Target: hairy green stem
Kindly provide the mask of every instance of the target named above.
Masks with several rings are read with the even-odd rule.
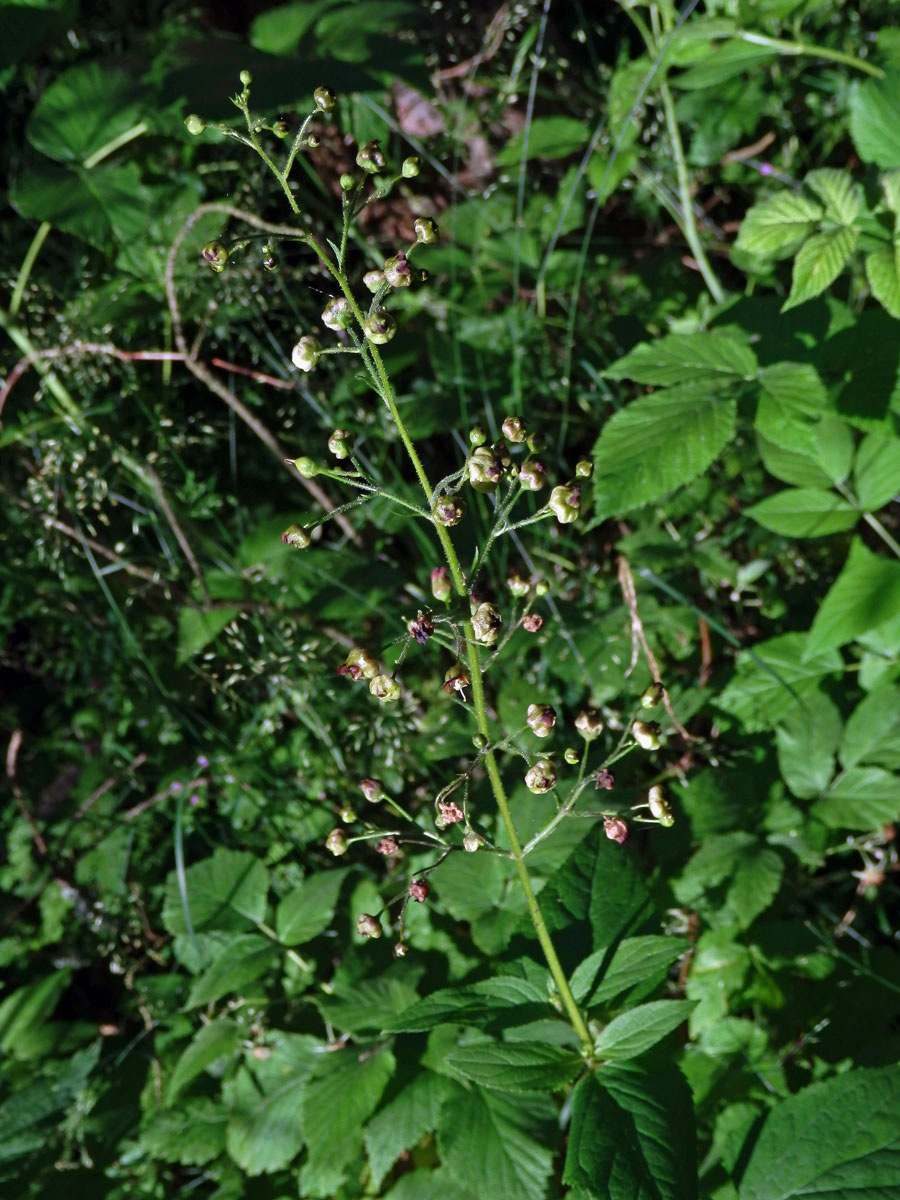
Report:
[[[851,67],[878,79],[884,78],[884,71],[876,66],[849,53],[816,45],[785,40],[743,30],[736,30],[733,36],[748,43],[770,48],[785,56],[802,56],[817,57]]]

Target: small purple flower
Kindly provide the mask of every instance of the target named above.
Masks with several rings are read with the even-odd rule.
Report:
[[[205,769],[209,767],[209,761],[207,757],[203,755],[199,755],[196,760],[197,764],[201,769]]]
[[[772,174],[774,169],[771,163],[767,162],[762,162],[759,167],[759,173],[763,176],[768,176]]]
[[[181,782],[177,781],[170,784],[170,791],[174,793],[181,791],[185,785]]]
[[[192,806],[197,806],[200,802],[200,796],[195,793],[191,795],[189,802]]]

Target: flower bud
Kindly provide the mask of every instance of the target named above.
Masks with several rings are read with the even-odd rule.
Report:
[[[528,450],[535,455],[545,448],[546,443],[546,439],[544,435],[538,432],[533,432],[526,438]]]
[[[556,712],[551,706],[530,704],[527,711],[527,723],[535,735],[540,738],[548,737],[556,722]]]
[[[502,432],[505,438],[510,442],[518,445],[526,440],[527,432],[520,417],[514,416],[507,416],[502,423]]]
[[[581,497],[581,488],[568,485],[561,485],[553,488],[548,504],[561,524],[571,523],[576,520],[579,512]]]
[[[302,549],[308,548],[311,543],[310,537],[302,527],[296,524],[292,524],[282,532],[281,539],[284,544],[297,548]]]
[[[368,777],[359,780],[359,787],[368,802],[373,803],[377,803],[381,801],[387,796],[383,784],[380,780]]]
[[[578,749],[574,747],[567,747],[564,752],[564,761],[569,765],[577,765],[580,761],[581,755]]]
[[[432,218],[426,217],[417,217],[414,222],[414,230],[417,241],[422,244],[430,244],[435,243],[438,239],[439,233],[437,225]]]
[[[440,524],[450,527],[457,525],[464,518],[466,511],[465,501],[453,499],[449,497],[441,497],[434,506],[434,517]]]
[[[517,569],[513,569],[508,574],[506,580],[506,585],[511,594],[515,597],[520,598],[524,597],[530,592],[530,583],[521,574]]]
[[[440,820],[442,828],[447,826],[464,820],[464,815],[463,811],[457,803],[451,800],[438,800],[437,805],[439,815],[436,819],[436,825]]]
[[[363,277],[363,282],[367,289],[372,293],[376,293],[385,281],[385,276],[383,271],[377,270],[370,270]]]
[[[528,459],[518,468],[518,477],[520,485],[526,490],[539,491],[546,485],[546,466],[538,459]]]
[[[353,314],[348,300],[343,296],[330,298],[321,315],[322,322],[326,327],[335,331],[339,331],[349,328],[353,320]]]
[[[513,464],[509,449],[505,441],[502,438],[493,443],[491,449],[503,469],[509,471],[513,470]]]
[[[435,599],[439,601],[448,601],[452,593],[452,586],[447,567],[442,566],[433,569],[430,574],[430,579],[432,594]]]
[[[457,662],[445,672],[443,688],[448,695],[455,692],[459,694],[462,699],[465,701],[464,690],[469,684],[469,678],[461,663]]]
[[[279,263],[277,257],[271,251],[263,256],[263,267],[268,271],[273,272],[278,270]]]
[[[315,337],[307,335],[300,338],[293,348],[291,355],[292,363],[296,368],[305,372],[310,372],[318,363],[323,349]]]
[[[229,255],[227,247],[220,241],[213,241],[206,243],[203,247],[201,253],[203,258],[216,273],[221,272],[227,263]]]
[[[535,633],[539,631],[543,624],[543,617],[535,613],[529,613],[522,618],[522,626],[525,631],[531,633]]]
[[[417,618],[409,622],[408,627],[410,633],[416,642],[421,645],[425,645],[433,633],[434,629],[433,622],[425,615],[421,611],[417,614]]]
[[[356,163],[360,168],[368,173],[376,173],[384,170],[386,163],[386,159],[380,148],[378,139],[369,142],[360,148],[356,156]]]
[[[401,168],[401,173],[404,178],[414,178],[418,176],[420,172],[420,160],[418,155],[413,155],[406,158],[403,162]]]
[[[310,149],[314,149],[318,148],[320,144],[320,140],[318,136],[314,134],[309,134],[306,139],[306,144]]]
[[[589,478],[592,476],[594,468],[592,463],[587,460],[581,460],[576,464],[575,471],[576,477],[583,478]]]
[[[549,584],[546,580],[542,579],[535,582],[535,595],[538,597],[542,597],[548,594],[550,589]]]
[[[656,681],[647,688],[642,695],[640,705],[643,708],[652,708],[658,706],[663,700],[665,693],[664,685],[660,682]]]
[[[365,913],[361,913],[357,919],[356,930],[359,935],[366,938],[377,939],[382,937],[383,933],[380,922],[375,916]]]
[[[288,117],[281,115],[272,122],[272,132],[278,137],[283,139],[289,135],[291,127]]]
[[[386,282],[393,288],[409,287],[413,280],[412,269],[404,251],[399,251],[397,255],[385,261],[383,270]]]
[[[463,847],[466,852],[473,853],[477,851],[483,844],[483,840],[475,831],[470,831],[465,836],[463,840]]]
[[[408,894],[411,899],[419,903],[425,902],[430,892],[430,886],[427,882],[420,880],[414,880],[410,882],[408,889]]]
[[[355,822],[358,816],[352,807],[346,806],[340,810],[340,818],[344,824],[349,824]]]
[[[480,447],[484,445],[487,439],[487,435],[482,426],[476,425],[469,430],[469,442],[474,447]]]
[[[603,722],[600,712],[592,706],[579,712],[575,719],[575,728],[586,741],[590,741],[599,737],[603,730]]]
[[[308,457],[302,457],[295,460],[285,460],[293,465],[300,475],[305,478],[313,478],[320,472],[320,466],[316,461]]]
[[[364,332],[367,339],[377,345],[385,344],[395,336],[397,329],[396,319],[384,309],[379,309],[364,320]]]
[[[661,826],[668,828],[674,824],[674,819],[669,802],[666,798],[662,786],[654,785],[648,791],[648,806],[653,817],[657,819]]]
[[[250,71],[246,69],[240,71],[239,77],[241,84],[246,88],[250,86],[252,82],[252,75]]]
[[[496,606],[488,602],[484,602],[479,605],[471,617],[471,622],[475,640],[483,645],[493,645],[497,640],[502,623],[502,615]]]
[[[495,491],[502,474],[502,466],[489,447],[483,445],[475,448],[467,463],[467,469],[469,482],[473,489],[481,493],[491,493]]]
[[[356,181],[353,175],[349,173],[342,173],[339,178],[340,187],[343,191],[347,192],[351,190],[355,187]]]
[[[338,675],[347,675],[354,681],[363,678],[371,680],[378,675],[378,663],[364,647],[354,646],[350,651],[343,665],[338,668]]]
[[[330,434],[327,445],[330,452],[339,460],[345,460],[352,454],[353,444],[355,439],[353,434],[347,430],[337,429]]]
[[[325,843],[327,849],[336,857],[344,855],[348,848],[345,835],[343,830],[339,828],[335,828],[329,833]]]
[[[395,838],[391,836],[386,836],[377,842],[375,847],[376,853],[386,856],[390,856],[396,854],[398,850],[398,844]]]
[[[524,779],[527,787],[533,794],[543,794],[550,791],[555,785],[557,778],[555,764],[547,759],[541,759],[532,766],[526,773]]]
[[[488,738],[484,735],[479,733],[473,736],[472,743],[475,749],[480,753],[487,749],[490,743]]]
[[[370,682],[369,689],[371,694],[382,703],[391,703],[400,699],[401,691],[400,685],[390,676],[383,673],[375,676]]]
[[[197,136],[205,130],[206,126],[206,122],[198,114],[192,113],[183,120],[188,132],[193,136]]]
[[[393,956],[398,959],[403,958],[408,954],[408,946],[402,942],[398,942],[393,948]]]
[[[334,109],[336,102],[336,98],[334,92],[328,86],[318,86],[314,92],[314,102],[316,107],[323,112],[329,112]]]
[[[604,832],[607,838],[614,841],[619,844],[623,844],[627,840],[628,834],[628,827],[624,820],[620,818],[607,818],[604,822]]]
[[[606,768],[602,768],[596,772],[594,779],[594,785],[596,790],[611,790],[614,788],[615,778],[613,772]]]
[[[632,727],[632,734],[639,745],[646,750],[657,750],[660,745],[659,733],[661,728],[659,724],[655,722],[634,721]]]

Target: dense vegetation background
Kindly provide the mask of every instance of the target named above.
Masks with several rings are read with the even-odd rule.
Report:
[[[0,1185],[9,1197],[382,1197],[388,1200],[887,1197],[900,1189],[900,1054],[896,820],[900,817],[900,55],[896,4],[783,0],[635,3],[414,4],[401,0],[131,6],[22,0],[0,7],[0,82],[4,105],[0,426],[0,707],[7,788],[0,867]],[[343,173],[367,204],[347,235],[350,284],[415,242],[414,217],[433,218],[441,237],[412,256],[430,277],[384,299],[400,330],[382,350],[400,417],[432,482],[455,472],[469,512],[451,533],[478,600],[503,615],[502,637],[480,651],[487,739],[473,691],[442,684],[467,672],[468,605],[434,594],[431,573],[445,562],[401,437],[363,355],[325,354],[309,373],[291,363],[300,335],[353,350],[320,316],[338,288],[307,243],[256,235],[239,212],[341,243]],[[507,416],[520,417],[532,442],[507,437],[498,460],[539,460],[551,485],[582,489],[577,520],[538,519],[547,495],[473,489],[473,426],[497,445]],[[317,144],[300,148],[291,183],[300,218],[260,156],[215,125],[241,131],[241,70],[265,150],[280,161],[306,114]],[[282,543],[282,531],[354,498],[327,443],[346,429],[373,497],[319,527],[305,550]],[[563,979],[547,967],[496,806],[495,761]],[[391,704],[337,670],[362,645],[402,684]],[[557,724],[545,741],[525,721],[530,705],[553,707]],[[368,183],[356,150],[376,138],[387,161]],[[225,270],[211,271],[200,249],[215,240],[230,251]],[[559,779],[550,794],[522,781],[537,763]],[[304,455],[328,467],[310,480],[283,461]],[[435,621],[426,645],[407,632],[419,613]],[[377,781],[390,800],[373,806],[359,781]],[[312,102],[322,84],[339,97],[333,113]],[[603,732],[583,740],[585,710]]]

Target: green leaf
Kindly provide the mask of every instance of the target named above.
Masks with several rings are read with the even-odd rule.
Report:
[[[718,698],[719,706],[739,719],[748,732],[756,732],[774,727],[792,707],[816,690],[822,678],[841,667],[841,658],[833,649],[810,649],[809,635],[792,633],[780,636],[759,644],[752,650],[743,650],[738,657],[735,675]]]
[[[720,85],[738,75],[758,69],[764,64],[777,58],[777,52],[767,47],[752,44],[742,40],[734,39],[721,44],[699,62],[677,76],[675,82],[679,88],[692,90]]]
[[[623,939],[617,946],[593,991],[591,987],[598,971],[609,954],[609,947],[604,947],[590,955],[573,973],[571,981],[574,995],[579,1003],[586,999],[590,1006],[605,1004],[644,981],[656,982],[689,947],[687,939],[670,936],[648,935]]]
[[[526,161],[534,158],[555,159],[565,157],[579,150],[587,144],[589,136],[587,128],[582,122],[566,116],[548,116],[534,119],[522,132],[514,136],[497,154],[495,160],[497,167],[513,167],[518,165],[524,156]]]
[[[379,976],[372,978],[345,980],[336,980],[331,994],[318,996],[315,1001],[322,1015],[341,1031],[359,1032],[365,1030],[381,1031],[401,1013],[405,1012],[417,1002],[417,986],[424,969],[407,961],[394,963]]]
[[[765,528],[784,536],[801,538],[826,536],[851,529],[857,524],[860,514],[854,506],[833,492],[814,488],[798,489],[791,488],[783,490],[744,510],[746,515],[751,517]]]
[[[876,629],[900,615],[900,563],[874,554],[859,540],[855,538],[844,568],[823,601],[810,630],[805,655],[814,656],[843,645],[868,632]]]
[[[16,179],[9,197],[22,217],[48,222],[64,232],[70,233],[98,248],[106,249],[113,238],[122,244],[145,237],[152,201],[152,192],[142,184],[137,166],[133,162],[120,166],[102,165],[90,170],[81,167],[61,166],[44,161],[33,164]]]
[[[584,1066],[583,1058],[576,1052],[539,1042],[514,1041],[497,1043],[480,1043],[462,1047],[446,1057],[447,1064],[466,1078],[485,1087],[508,1092],[555,1091],[571,1082]]]
[[[395,1069],[395,1059],[388,1049],[382,1048],[362,1055],[355,1048],[341,1050],[321,1057],[315,1075],[308,1083],[302,1100],[302,1121],[309,1155],[301,1171],[301,1194],[308,1196],[333,1197],[342,1182],[345,1167],[362,1151],[363,1126],[375,1109]]]
[[[575,1087],[563,1180],[593,1200],[697,1200],[696,1136],[693,1104],[689,1088],[675,1066],[664,1062],[646,1070],[637,1064],[608,1065],[600,1074],[587,1076]]]
[[[825,205],[825,217],[841,225],[849,226],[853,224],[860,212],[861,204],[860,189],[847,172],[832,168],[822,168],[808,173],[804,179],[804,185],[814,192]]]
[[[241,1026],[229,1019],[220,1019],[201,1027],[179,1058],[169,1080],[166,1097],[167,1104],[173,1104],[182,1090],[197,1076],[222,1058],[232,1056],[241,1045],[243,1034]]]
[[[896,1193],[900,1152],[900,1072],[893,1066],[851,1070],[824,1082],[812,1083],[771,1110],[754,1146],[741,1183],[741,1200],[788,1200],[794,1196],[810,1200],[842,1200],[857,1197],[869,1200],[886,1200]]]
[[[883,247],[867,256],[865,262],[866,274],[874,296],[890,315],[900,319],[900,263],[898,263],[898,246]]]
[[[256,934],[244,934],[237,936],[226,945],[213,962],[194,982],[187,1001],[187,1008],[203,1006],[229,994],[239,992],[266,972],[279,958],[278,948],[271,940]]]
[[[800,799],[811,799],[821,794],[831,781],[834,769],[834,757],[842,725],[841,715],[834,703],[823,693],[815,692],[790,711],[776,732],[779,766],[782,776],[793,794]]]
[[[437,1024],[449,1022],[486,1028],[498,1021],[517,1024],[547,1015],[547,996],[528,981],[515,976],[497,976],[489,982],[439,989],[402,1012],[384,1028],[389,1032],[428,1032]]]
[[[81,162],[133,127],[141,119],[143,100],[138,90],[137,75],[95,60],[71,68],[56,78],[41,96],[28,122],[26,134],[30,144],[47,156],[60,162]]]
[[[707,469],[732,437],[735,420],[735,401],[720,398],[719,389],[709,383],[696,386],[686,384],[639,398],[607,421],[594,448],[594,501],[598,519],[625,512],[660,498],[692,480]]]
[[[440,1110],[452,1085],[446,1078],[423,1069],[412,1082],[370,1120],[365,1131],[365,1143],[375,1188],[380,1189],[382,1182],[399,1156],[406,1151],[411,1150],[426,1133],[434,1132],[437,1128]]]
[[[878,765],[893,769],[900,769],[900,689],[890,684],[872,692],[860,702],[845,724],[838,753],[841,764],[846,770],[862,763]]]
[[[68,967],[46,975],[34,982],[14,990],[0,1002],[0,1049],[7,1053],[17,1056],[21,1048],[19,1044],[24,1034],[43,1024],[52,1014],[60,998],[70,983],[72,972]]]
[[[818,417],[831,408],[826,388],[812,363],[780,362],[762,368],[759,372],[759,381],[763,391],[780,406],[799,416]]]
[[[844,226],[812,235],[801,247],[794,261],[791,292],[781,311],[784,312],[819,295],[829,287],[843,270],[857,243],[860,230]]]
[[[438,1148],[442,1160],[459,1183],[476,1195],[486,1197],[515,1197],[519,1200],[544,1200],[546,1186],[551,1173],[556,1130],[556,1109],[548,1097],[514,1095],[484,1090],[476,1085],[468,1090],[461,1087],[454,1089],[443,1106],[438,1134]]]
[[[900,778],[878,767],[856,766],[838,776],[826,795],[812,806],[812,814],[825,825],[832,828],[866,832],[877,829],[883,825],[900,819]]]
[[[869,434],[864,438],[857,451],[854,467],[855,491],[860,504],[866,511],[877,511],[900,493],[900,439],[883,437],[875,434]]]
[[[690,334],[673,334],[637,346],[602,373],[607,378],[632,380],[639,383],[665,386],[682,383],[719,380],[726,383],[752,379],[757,371],[756,357],[746,343],[725,333],[715,332],[695,332]]]
[[[141,1145],[150,1157],[189,1166],[201,1166],[215,1158],[225,1150],[228,1113],[220,1104],[210,1099],[200,1098],[190,1101],[176,1110],[159,1109],[148,1118],[141,1135]]]
[[[759,915],[767,909],[779,891],[784,872],[784,862],[776,850],[757,844],[741,856],[732,876],[719,917],[722,923],[731,921],[741,929],[747,929]]]
[[[302,0],[301,3],[284,4],[261,13],[253,20],[250,31],[250,43],[256,48],[270,55],[289,55],[297,49],[303,37],[322,13],[330,7],[330,0]]]
[[[750,208],[741,225],[736,242],[737,249],[767,257],[783,258],[792,254],[804,239],[811,235],[824,214],[822,207],[807,196],[791,191],[783,191]]]
[[[873,163],[884,171],[900,167],[900,71],[892,70],[881,80],[870,79],[855,86],[850,98],[850,131],[858,153],[865,162]]]
[[[178,635],[176,665],[181,666],[197,653],[208,645],[240,613],[239,609],[224,608],[206,612],[192,606],[183,606],[178,613]]]
[[[331,922],[342,884],[348,872],[348,868],[338,868],[310,875],[280,902],[276,914],[276,930],[283,945],[294,946],[305,943],[324,931]]]
[[[209,929],[226,930],[241,930],[262,920],[265,915],[268,875],[261,861],[252,854],[224,849],[219,847],[212,856],[193,865],[185,872],[185,883],[193,928],[197,931]],[[162,919],[167,931],[176,935],[188,933],[177,875],[174,871],[168,875]]]
[[[695,1006],[693,1001],[661,1000],[646,1003],[633,1008],[617,1017],[604,1028],[596,1044],[598,1057],[621,1061],[636,1057],[649,1049],[684,1022]]]
[[[766,437],[762,432],[757,431],[757,446],[762,462],[769,473],[784,482],[802,487],[827,487],[832,482],[828,475],[811,454],[790,450]]]
[[[100,1039],[96,1038],[92,1045],[75,1053],[49,1076],[25,1087],[7,1093],[0,1104],[0,1126],[3,1132],[0,1141],[0,1164],[30,1153],[59,1133],[61,1123],[58,1119],[51,1122],[49,1118],[69,1108],[87,1083],[98,1061],[100,1053]],[[80,1120],[83,1110],[77,1114]]]

